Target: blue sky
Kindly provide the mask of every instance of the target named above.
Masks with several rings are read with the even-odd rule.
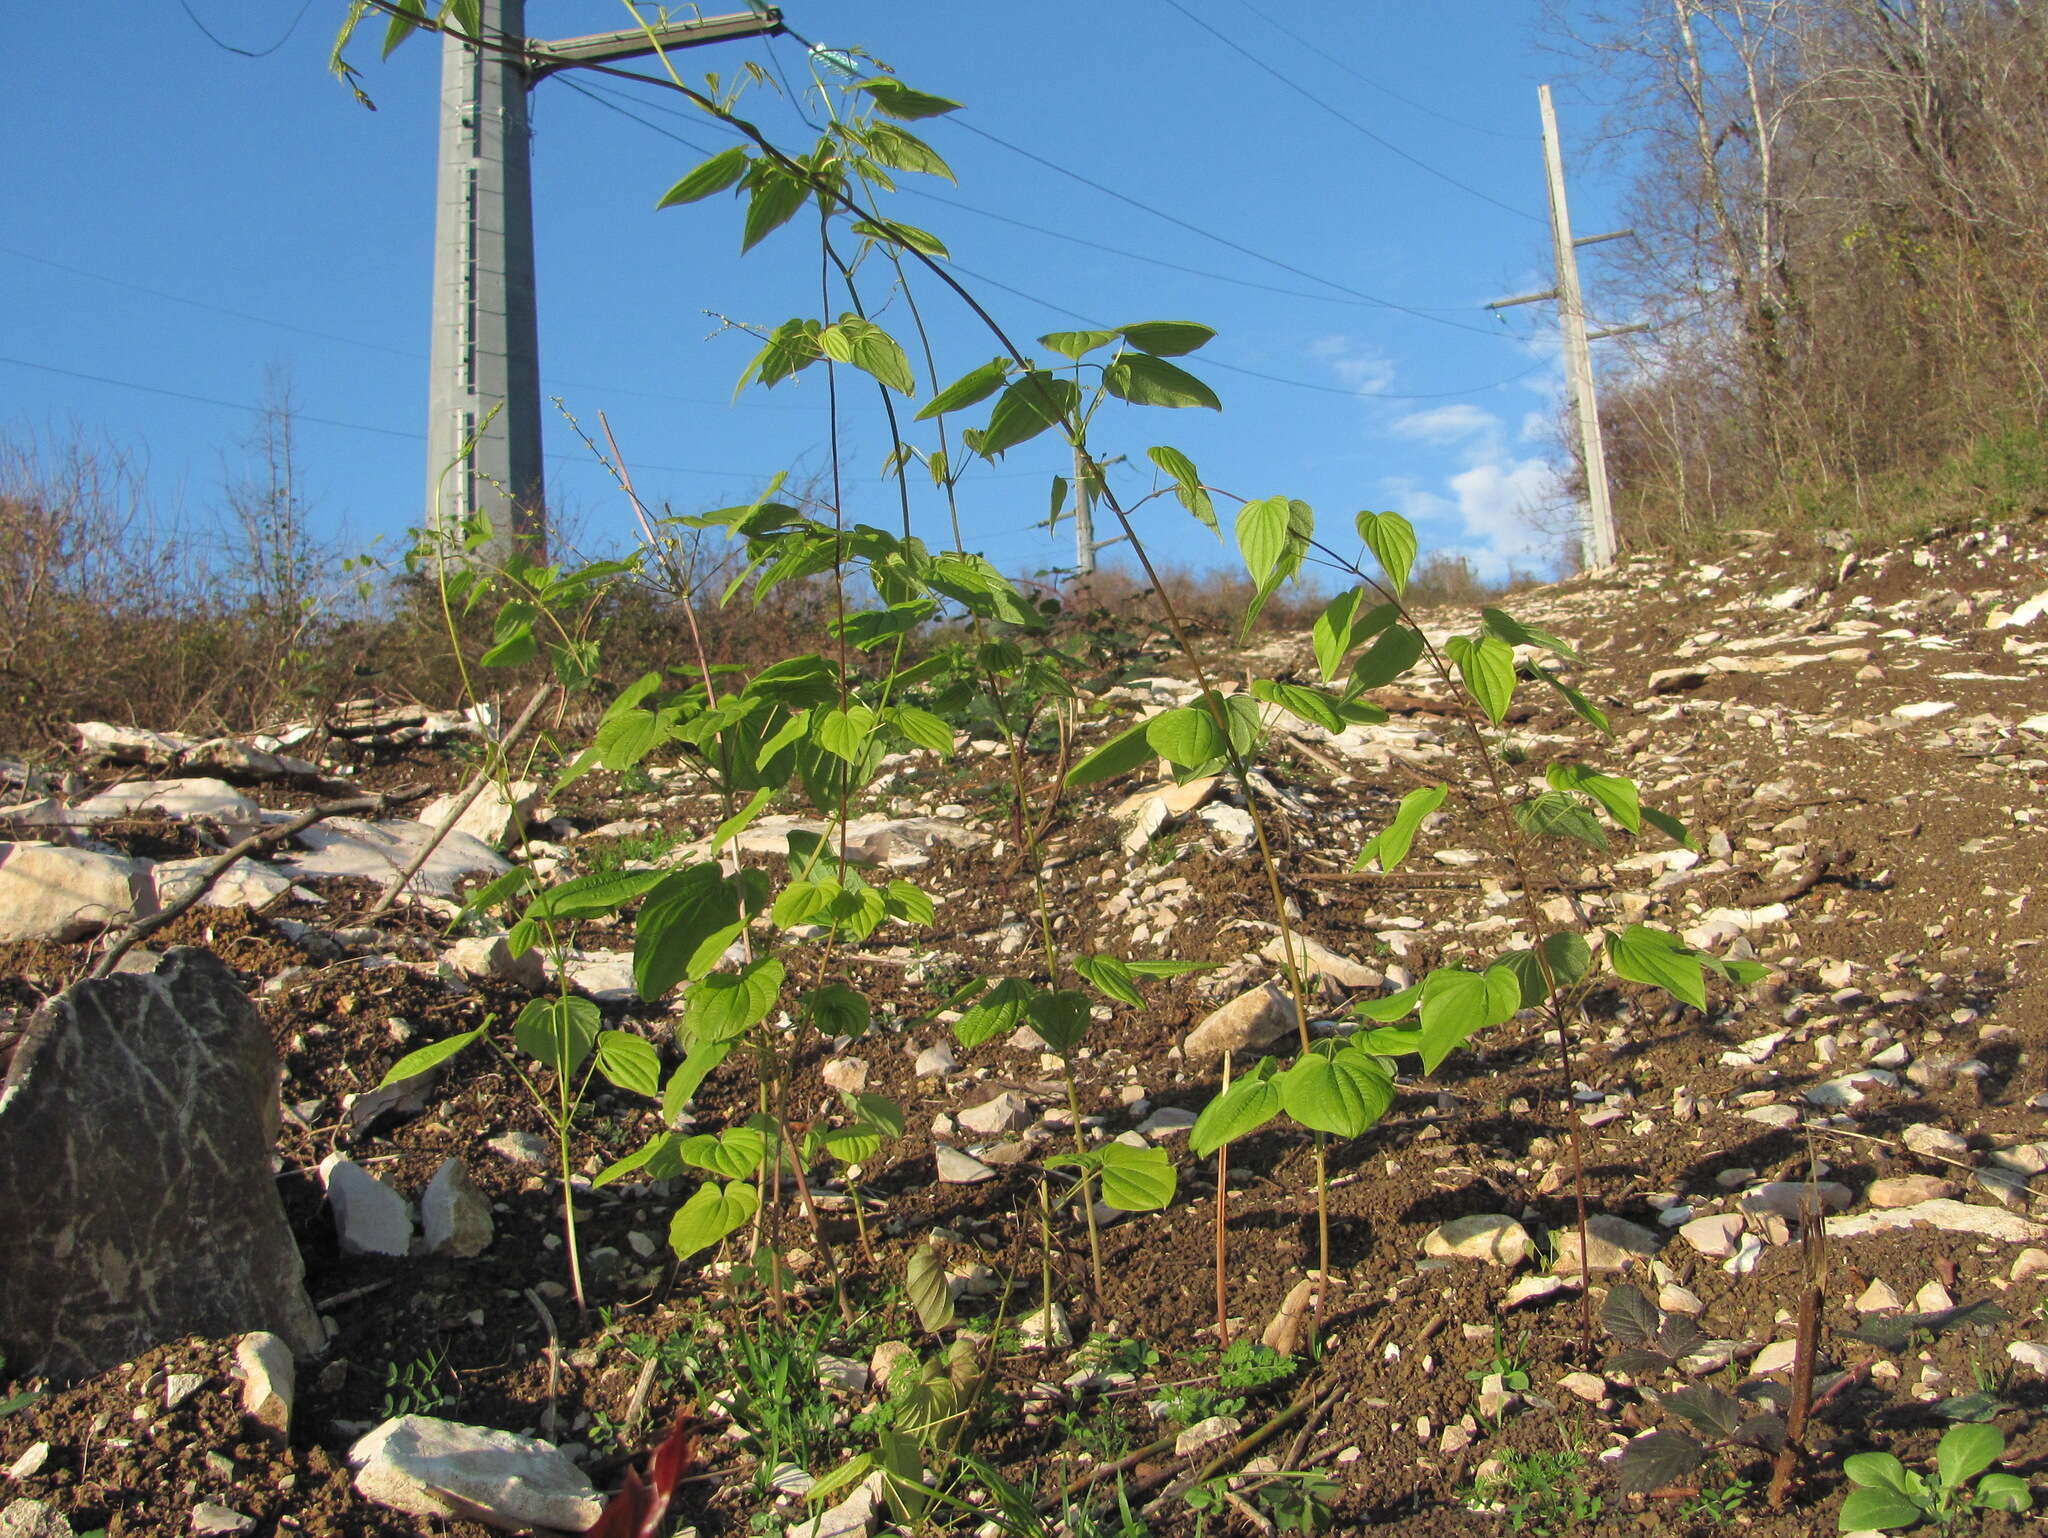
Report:
[[[1201,320],[1220,334],[1186,363],[1218,390],[1226,410],[1105,412],[1092,442],[1143,467],[1146,446],[1171,442],[1229,492],[1306,499],[1330,528],[1371,506],[1416,518],[1426,547],[1462,549],[1488,570],[1545,565],[1558,540],[1525,524],[1521,509],[1550,500],[1560,382],[1549,305],[1488,314],[1486,300],[1550,286],[1535,89],[1560,63],[1538,47],[1538,6],[1471,0],[1435,8],[1316,0],[1052,0],[1030,7],[916,0],[866,6],[797,0],[784,13],[807,39],[871,51],[910,84],[966,103],[961,113],[917,126],[958,173],[958,186],[911,176],[893,211],[945,238],[963,278],[1014,335],[1154,319]],[[321,536],[342,553],[397,541],[421,513],[438,40],[419,37],[379,64],[373,35],[354,51],[379,110],[365,111],[323,71],[341,0],[286,0],[184,0],[182,4],[47,8],[11,35],[11,88],[0,101],[8,220],[0,229],[0,428],[50,441],[78,432],[133,454],[165,519],[205,530],[273,370],[291,381],[303,481]],[[766,326],[818,310],[816,242],[792,224],[741,258],[738,207],[727,199],[656,212],[659,194],[730,135],[658,90],[576,75],[544,81],[532,104],[544,388],[591,425],[605,411],[646,496],[687,513],[749,499],[777,468],[817,476],[829,463],[822,379],[731,397],[755,343],[724,323]],[[1071,561],[1071,533],[1037,530],[1064,454],[1048,435],[969,482],[967,541],[1011,572]],[[625,539],[629,512],[564,421],[549,411],[549,491],[588,548]],[[1578,231],[1611,229],[1617,182],[1588,155],[1599,111],[1563,85],[1558,97]],[[848,515],[894,526],[872,391],[845,394]],[[677,56],[687,79],[757,61],[801,94],[810,84],[803,46],[787,40],[717,45]],[[530,31],[559,37],[629,25],[625,8],[599,0],[527,0]],[[1143,515],[1164,558],[1200,567],[1233,557],[1163,500]],[[946,378],[995,353],[943,295],[923,292]],[[763,88],[746,109],[787,144],[809,142],[788,101]],[[1125,467],[1112,484],[1140,495],[1151,479]],[[920,506],[921,533],[943,537],[937,509]],[[1584,267],[1596,314],[1599,248]]]

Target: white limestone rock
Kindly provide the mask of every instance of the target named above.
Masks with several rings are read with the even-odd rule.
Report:
[[[538,782],[516,779],[507,786],[488,781],[455,823],[455,829],[493,848],[501,848],[518,841],[539,808],[543,792]],[[439,827],[459,798],[459,793],[451,793],[429,800],[413,819],[430,829]]]
[[[1433,1229],[1422,1241],[1423,1254],[1431,1257],[1485,1262],[1511,1268],[1519,1264],[1531,1250],[1531,1239],[1523,1224],[1505,1214],[1479,1214],[1452,1219]]]
[[[376,821],[337,817],[307,828],[295,836],[305,848],[280,855],[273,863],[297,879],[324,877],[349,877],[389,884],[431,837],[432,829],[406,818]],[[506,860],[475,838],[458,830],[447,835],[407,887],[415,895],[451,897],[467,879],[490,879],[511,868]]]
[[[280,1439],[288,1436],[295,1399],[295,1363],[288,1345],[276,1333],[256,1331],[243,1335],[236,1343],[234,1375],[242,1381],[241,1402],[244,1414]]]
[[[1659,1253],[1664,1243],[1662,1236],[1627,1220],[1608,1214],[1589,1216],[1586,1226],[1587,1251],[1581,1264],[1579,1232],[1575,1223],[1558,1230],[1555,1269],[1560,1274],[1622,1270],[1634,1263],[1645,1263]]]
[[[0,843],[0,942],[48,940],[62,943],[80,940],[158,910],[147,862],[46,843]]]
[[[2018,1243],[2036,1243],[2048,1237],[2048,1225],[2030,1220],[2014,1212],[1947,1199],[1935,1199],[1900,1208],[1832,1217],[1826,1221],[1827,1236],[1832,1239],[1851,1239],[1874,1233],[1906,1229],[1922,1223],[1947,1232],[1972,1234],[1991,1240]]]
[[[547,971],[544,953],[535,947],[513,956],[505,934],[467,937],[453,942],[442,955],[442,960],[449,969],[465,978],[500,980],[538,992],[547,986]]]
[[[180,820],[207,820],[243,836],[261,826],[262,816],[259,805],[219,779],[201,777],[195,778],[128,782],[115,785],[75,805],[73,816],[90,824],[152,812]]]
[[[199,902],[203,907],[261,909],[294,891],[292,880],[260,862],[243,858],[224,872]],[[204,869],[215,862],[209,856],[158,863],[149,872],[157,908],[167,907],[185,897],[200,883]],[[312,893],[299,894],[320,901]]]
[[[356,1491],[368,1501],[415,1516],[476,1521],[506,1531],[538,1528],[580,1533],[597,1520],[603,1505],[587,1477],[568,1457],[546,1442],[500,1430],[481,1428],[424,1416],[407,1416],[388,1420],[357,1441],[348,1453]]]
[[[935,1162],[939,1181],[944,1184],[974,1184],[993,1178],[996,1171],[968,1153],[941,1143],[935,1149]]]
[[[1012,1091],[1003,1091],[985,1102],[958,1112],[955,1119],[960,1127],[970,1133],[982,1136],[992,1136],[1020,1130],[1031,1123],[1033,1115],[1028,1099]]]
[[[1295,1029],[1295,1003],[1283,986],[1270,982],[1232,999],[1207,1016],[1185,1039],[1182,1052],[1191,1060],[1220,1056],[1225,1050],[1240,1054],[1260,1052],[1281,1040]]]
[[[405,1197],[344,1156],[332,1153],[319,1166],[343,1254],[369,1254],[402,1257],[410,1253],[413,1230],[412,1210]]]

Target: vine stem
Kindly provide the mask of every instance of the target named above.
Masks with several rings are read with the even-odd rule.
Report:
[[[1216,1156],[1216,1174],[1217,1186],[1214,1231],[1214,1272],[1217,1336],[1221,1346],[1226,1349],[1231,1344],[1228,1320],[1227,1269],[1228,1220],[1228,1141],[1218,1145]],[[1226,1047],[1223,1057],[1221,1094],[1228,1094],[1231,1083],[1234,1053]]]
[[[569,1126],[576,1104],[570,1099],[566,1074],[561,1073],[558,1063],[558,1093],[562,1106],[557,1142],[562,1186],[562,1208],[573,1290],[579,1314],[587,1314],[588,1308],[580,1259],[580,1247],[576,1229]]]

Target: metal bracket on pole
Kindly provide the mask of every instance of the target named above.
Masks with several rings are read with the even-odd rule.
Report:
[[[529,74],[536,80],[562,68],[581,64],[606,63],[674,47],[687,47],[759,35],[778,35],[783,29],[781,12],[773,7],[756,12],[660,23],[645,29],[634,28],[555,41],[528,40]]]

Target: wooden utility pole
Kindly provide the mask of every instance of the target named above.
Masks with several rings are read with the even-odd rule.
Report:
[[[1538,88],[1548,191],[1548,204],[1557,286],[1551,290],[1495,301],[1487,307],[1496,310],[1524,303],[1557,300],[1569,385],[1577,420],[1587,488],[1588,516],[1581,546],[1586,569],[1599,569],[1614,562],[1617,546],[1589,345],[1591,341],[1644,327],[1617,327],[1589,334],[1576,261],[1576,248],[1632,235],[1632,228],[1574,239],[1571,231],[1562,158],[1550,89],[1547,84]]]

